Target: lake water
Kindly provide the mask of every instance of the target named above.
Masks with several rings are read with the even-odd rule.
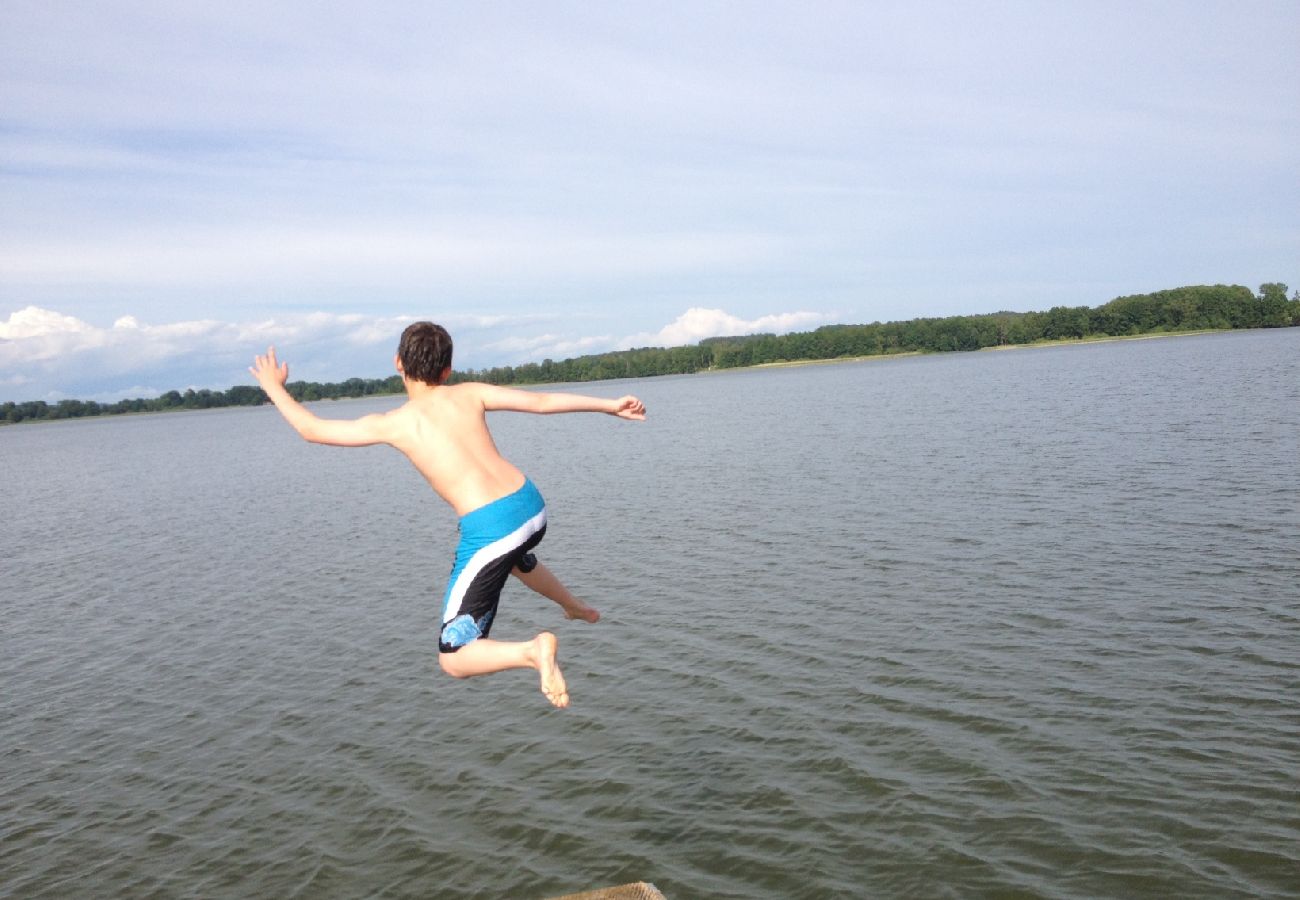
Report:
[[[589,416],[493,418],[499,442],[547,495],[552,523],[539,555],[606,616],[596,627],[572,622],[517,583],[508,588],[494,637],[524,638],[543,626],[557,630],[574,705],[552,711],[529,671],[456,682],[435,669],[437,608],[455,540],[455,520],[395,451],[305,445],[268,407],[0,428],[5,495],[0,541],[0,896],[537,898],[636,880],[651,880],[673,900],[703,897],[1300,897],[1300,328],[724,373],[583,386],[602,395],[638,392],[651,412],[646,424]],[[351,416],[396,405],[391,398],[318,405],[323,415]]]

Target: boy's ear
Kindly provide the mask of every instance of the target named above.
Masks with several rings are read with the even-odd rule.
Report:
[[[401,360],[399,355],[395,354],[394,359],[394,365],[396,370],[399,375],[405,375]]]
[[[438,379],[438,384],[444,384],[450,376],[452,371],[452,366],[448,365],[441,372]]]

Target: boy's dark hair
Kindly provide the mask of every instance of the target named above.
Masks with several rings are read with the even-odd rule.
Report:
[[[424,321],[411,324],[402,333],[398,349],[398,356],[405,376],[434,386],[440,382],[443,372],[452,364],[453,343],[449,334],[443,327],[431,322]]]

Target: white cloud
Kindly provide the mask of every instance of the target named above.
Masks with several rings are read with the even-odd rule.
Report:
[[[387,375],[392,352],[404,327],[416,318],[409,315],[384,316],[322,312],[277,316],[241,322],[199,319],[150,324],[133,315],[119,315],[110,327],[101,327],[73,316],[30,305],[0,320],[0,399],[118,399],[125,396],[153,396],[161,391],[147,384],[163,384],[166,391],[186,384],[221,389],[249,381],[246,369],[255,354],[274,344],[294,365],[290,377],[324,381]],[[520,357],[520,361],[577,354],[592,346],[609,347],[612,338],[549,334],[532,337],[506,337],[485,345],[475,343],[485,332],[495,338],[514,329],[532,327],[539,317],[470,313],[434,317],[458,335],[458,348],[469,351],[470,365],[495,365],[504,353]],[[498,355],[496,359],[483,359],[485,353]]]
[[[520,362],[538,361],[544,358],[561,359],[618,349],[629,349],[641,347],[672,347],[693,344],[705,338],[770,332],[780,334],[813,327],[831,321],[832,317],[822,313],[801,311],[765,315],[751,320],[744,319],[719,309],[692,307],[657,332],[640,333],[617,339],[609,335],[577,337],[555,333],[514,335],[482,345],[481,350],[496,354],[504,354]]]
[[[821,313],[802,311],[767,315],[751,320],[745,320],[721,310],[695,307],[688,310],[671,323],[657,332],[632,335],[619,342],[621,349],[650,346],[671,347],[692,344],[706,338],[771,332],[781,334],[812,327],[829,321],[829,317]]]
[[[156,360],[197,353],[211,355],[233,350],[258,349],[277,341],[292,342],[301,346],[336,341],[368,346],[382,340],[393,341],[411,316],[381,317],[319,312],[280,316],[255,322],[233,323],[210,319],[182,321],[153,325],[141,323],[134,315],[119,316],[110,328],[101,328],[71,316],[30,305],[11,314],[7,321],[0,321],[0,368],[75,356],[93,351],[109,351],[125,368],[144,360]]]
[[[93,331],[92,327],[76,318],[34,306],[29,306],[11,314],[7,322],[0,322],[0,340],[16,341],[69,333],[86,334]]]
[[[385,375],[399,334],[414,317],[321,312],[277,316],[242,322],[199,319],[150,324],[133,315],[120,315],[107,328],[52,310],[28,305],[0,322],[0,399],[62,398],[103,399],[152,395],[187,384],[221,389],[248,381],[246,369],[253,355],[274,344],[292,364],[292,378],[325,381]],[[541,334],[535,331],[538,321],[547,317],[534,314],[516,317],[485,313],[469,313],[435,317],[457,335],[458,365],[468,369],[568,358],[615,349],[692,344],[708,337],[806,329],[829,320],[822,312],[796,311],[744,319],[720,309],[693,307],[656,332],[636,334],[620,340],[609,333],[581,335],[571,316],[560,329],[553,320]]]
[[[19,389],[52,398],[67,396],[103,398],[157,394],[154,388],[142,387],[142,380],[167,383],[167,389],[194,382],[221,389],[246,380],[246,368],[255,353],[274,343],[286,344],[309,363],[348,359],[348,348],[370,348],[382,341],[393,343],[408,317],[372,317],[349,314],[317,313],[284,316],[244,323],[205,319],[148,324],[129,314],[118,317],[111,327],[100,327],[78,318],[30,305],[0,321],[0,386],[5,388],[6,399],[29,399],[16,396]],[[381,354],[370,368],[377,370],[385,364]],[[134,384],[114,386],[128,379]]]
[[[518,362],[534,362],[547,358],[561,359],[608,350],[614,345],[614,339],[608,335],[581,337],[577,338],[548,333],[540,335],[513,336],[483,345],[483,351],[507,355]]]

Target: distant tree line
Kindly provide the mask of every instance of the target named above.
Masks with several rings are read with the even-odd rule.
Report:
[[[780,335],[766,334],[706,339],[696,345],[671,348],[642,348],[539,363],[453,372],[452,382],[473,380],[506,385],[578,382],[678,374],[779,362],[851,358],[902,353],[964,351],[1045,341],[1210,330],[1300,326],[1300,290],[1288,300],[1286,284],[1267,283],[1254,295],[1245,286],[1190,286],[1148,294],[1121,297],[1097,307],[1054,307],[1044,312],[1007,312],[857,325],[829,325],[813,331]],[[259,405],[268,401],[259,387],[235,386],[226,391],[170,391],[156,398],[102,403],[66,399],[50,405],[43,401],[0,404],[0,424],[124,413]],[[401,393],[403,388],[400,376],[383,379],[352,378],[340,383],[292,382],[287,385],[290,395],[303,401]]]
[[[1143,295],[1121,297],[1097,307],[1055,307],[1045,312],[1008,312],[858,325],[829,325],[813,331],[782,335],[766,334],[705,339],[695,346],[628,350],[568,359],[466,372],[464,377],[500,384],[530,384],[642,377],[783,362],[837,359],[915,352],[963,351],[1044,341],[1206,330],[1300,326],[1300,292],[1288,301],[1286,284],[1262,284],[1259,296],[1240,286],[1192,286]]]
[[[269,401],[260,387],[238,385],[224,391],[203,390],[170,391],[155,398],[123,400],[111,403],[99,403],[94,401],[62,400],[50,405],[44,401],[6,402],[0,405],[0,425],[32,420],[50,420],[144,412],[156,412],[242,406],[258,406]],[[368,379],[352,378],[340,383],[291,382],[286,386],[290,394],[300,401],[357,397],[372,395],[400,393],[403,389],[401,378],[395,375],[385,379]]]

